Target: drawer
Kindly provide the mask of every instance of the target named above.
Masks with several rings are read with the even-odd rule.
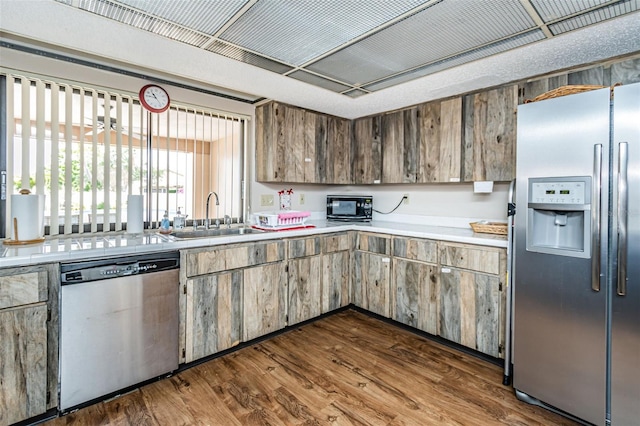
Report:
[[[489,248],[474,246],[446,244],[441,244],[440,253],[440,264],[443,266],[448,266],[491,274],[498,275],[502,273],[503,269],[506,265],[504,259],[501,263],[501,259],[506,258],[506,250],[497,248]]]
[[[391,238],[385,235],[365,233],[360,231],[357,235],[357,239],[356,248],[357,250],[369,252],[386,255],[390,255],[391,251]]]
[[[186,260],[186,278],[195,276],[241,268],[285,260],[285,248],[284,241],[271,241],[269,242],[259,242],[253,243],[221,246],[214,248],[207,248],[191,250],[187,251],[185,256]]]
[[[0,309],[30,304],[48,300],[48,290],[47,283],[48,279],[46,270],[39,270],[25,271],[22,269],[9,269],[0,271]]]
[[[324,253],[329,253],[348,250],[351,250],[352,246],[350,233],[345,232],[343,233],[339,233],[323,236],[323,249]]]
[[[308,238],[300,238],[288,240],[288,255],[289,259],[311,256],[315,255],[319,255],[321,251],[321,242],[320,237],[310,237]]]
[[[420,261],[437,264],[438,260],[438,249],[436,241],[424,239],[409,238],[393,237],[393,256],[407,259]]]

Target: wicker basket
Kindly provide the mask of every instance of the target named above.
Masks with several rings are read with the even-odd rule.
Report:
[[[594,85],[568,85],[566,86],[562,86],[544,93],[532,99],[526,100],[525,99],[525,103],[535,102],[558,97],[600,89],[607,87],[608,86]]]
[[[508,233],[507,223],[497,222],[485,222],[487,223],[479,222],[474,222],[469,224],[475,233],[485,233],[503,235],[507,235]]]

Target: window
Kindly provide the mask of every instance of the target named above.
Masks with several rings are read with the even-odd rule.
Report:
[[[144,194],[147,228],[157,228],[165,210],[171,219],[179,209],[191,219],[204,219],[206,195],[212,190],[219,195],[219,205],[212,205],[210,209],[212,219],[228,216],[235,222],[243,222],[243,166],[246,126],[245,118],[193,106],[172,104],[171,108],[162,114],[150,114],[143,109],[135,95],[21,75],[6,74],[7,134],[7,194],[17,194],[22,187],[46,196],[45,233],[50,234],[122,230],[126,226],[127,194]],[[10,197],[7,197],[6,229],[10,229]]]

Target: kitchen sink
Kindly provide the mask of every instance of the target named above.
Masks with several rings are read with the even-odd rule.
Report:
[[[223,236],[243,235],[246,234],[263,232],[252,228],[221,228],[217,229],[203,229],[195,230],[175,231],[170,233],[169,235],[177,239],[184,239],[205,238]]]

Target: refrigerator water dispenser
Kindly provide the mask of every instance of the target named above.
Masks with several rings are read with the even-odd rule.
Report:
[[[591,220],[591,177],[581,177],[530,178],[529,183],[527,236],[526,237],[528,251],[584,258],[589,258],[591,254],[590,246]]]

